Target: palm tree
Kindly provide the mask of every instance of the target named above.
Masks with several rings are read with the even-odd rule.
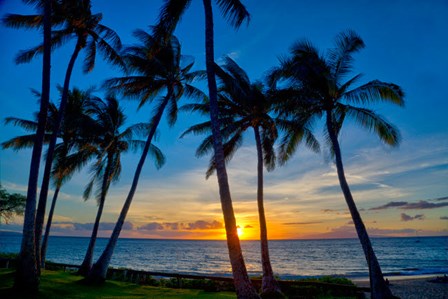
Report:
[[[354,106],[358,104],[365,105],[381,101],[404,106],[404,94],[401,88],[394,84],[375,80],[354,88],[354,83],[360,78],[360,74],[345,80],[346,76],[352,71],[353,54],[364,48],[364,41],[353,31],[348,31],[337,35],[335,48],[329,50],[326,56],[321,56],[316,48],[306,40],[293,44],[291,57],[281,62],[281,66],[274,71],[274,77],[289,80],[292,86],[298,86],[303,93],[298,97],[293,97],[285,104],[287,108],[282,112],[292,117],[303,118],[304,116],[313,118],[325,116],[327,141],[330,145],[334,156],[340,185],[350,212],[368,264],[372,294],[372,298],[394,298],[388,286],[384,280],[380,266],[374,252],[366,229],[354,201],[344,173],[341,150],[338,140],[339,132],[346,117],[353,119],[358,125],[377,134],[381,141],[391,146],[397,146],[400,140],[399,132],[395,127],[373,111],[367,108]],[[295,106],[296,110],[290,109]]]
[[[89,197],[95,183],[98,185],[97,199],[98,205],[98,210],[87,251],[82,264],[78,271],[79,274],[86,276],[91,269],[94,249],[105,200],[111,183],[118,180],[121,172],[121,154],[125,153],[130,150],[143,149],[145,142],[140,140],[133,139],[136,134],[141,134],[150,130],[146,124],[136,124],[120,132],[121,127],[124,125],[126,118],[115,97],[109,96],[105,101],[99,100],[94,103],[92,110],[96,121],[96,125],[93,130],[97,136],[94,146],[96,146],[96,160],[91,169],[92,174],[92,178],[86,188],[84,195],[86,199]],[[161,151],[155,146],[151,144],[149,152],[156,162],[156,167],[159,168],[164,164],[165,158]],[[78,161],[80,156],[86,155],[81,152],[73,155],[66,160],[71,160]]]
[[[150,128],[142,154],[136,169],[131,187],[111,236],[102,254],[91,270],[86,279],[86,283],[101,283],[105,280],[109,264],[125,219],[137,188],[139,178],[154,136],[163,114],[167,112],[169,126],[175,124],[178,108],[177,103],[183,95],[191,97],[203,97],[202,93],[190,84],[201,72],[190,72],[193,62],[183,66],[183,62],[187,57],[181,55],[181,47],[177,38],[172,37],[163,45],[159,43],[149,34],[142,30],[136,30],[133,35],[139,40],[140,44],[126,48],[123,57],[129,70],[133,75],[106,80],[105,85],[114,91],[121,92],[124,96],[139,99],[140,107],[148,103],[155,102],[155,108],[149,124]],[[164,91],[165,95],[156,100],[155,98]]]
[[[61,113],[55,125],[53,137],[49,144],[46,163],[43,178],[36,217],[35,225],[36,259],[39,260],[40,250],[40,242],[44,218],[49,185],[51,173],[54,150],[58,133],[67,101],[71,75],[77,58],[81,50],[86,49],[86,57],[83,68],[84,72],[88,72],[92,71],[94,67],[97,50],[102,53],[105,59],[110,62],[122,66],[122,62],[120,57],[116,51],[121,48],[121,43],[117,34],[111,29],[101,24],[102,14],[92,14],[90,0],[64,0],[54,2],[55,10],[53,17],[57,19],[58,23],[62,25],[62,29],[53,30],[51,42],[52,48],[60,46],[67,40],[73,37],[76,38],[76,44],[67,68],[63,87],[63,91],[59,109]],[[42,21],[34,16],[27,17],[14,15],[8,15],[4,20],[4,24],[16,27],[29,27],[29,23],[35,22],[35,27],[41,25]],[[36,54],[41,54],[44,46],[40,45],[23,52],[15,59],[19,63],[29,62]]]
[[[43,145],[48,107],[50,99],[50,78],[51,56],[51,29],[52,23],[51,19],[52,11],[52,0],[46,0],[38,1],[28,0],[27,3],[40,2],[40,5],[43,10],[42,22],[43,26],[43,57],[42,80],[42,95],[40,103],[40,108],[36,138],[33,148],[28,182],[27,197],[24,216],[23,234],[22,238],[21,249],[19,255],[14,287],[18,290],[27,290],[33,293],[37,293],[39,286],[39,273],[35,254],[36,250],[35,245],[35,220],[37,188],[41,156]],[[32,23],[27,25],[28,28],[33,27]]]
[[[90,104],[94,98],[91,94],[93,88],[83,91],[77,88],[74,88],[68,92],[68,99],[66,108],[62,119],[61,128],[58,135],[62,142],[58,143],[55,147],[52,175],[53,182],[55,189],[47,221],[44,235],[40,252],[40,257],[41,267],[45,267],[45,261],[48,242],[54,212],[59,193],[62,185],[70,179],[76,171],[80,170],[89,156],[84,155],[82,159],[77,160],[69,165],[66,161],[73,150],[88,152],[91,147],[89,142],[94,138],[91,128],[97,124],[92,118],[89,109]],[[54,124],[59,118],[55,117],[50,121]],[[60,94],[64,93],[60,87],[59,87]]]
[[[232,270],[237,296],[241,298],[259,298],[248,276],[241,249],[233,207],[227,173],[225,163],[225,158],[221,134],[220,135],[219,112],[217,100],[217,90],[214,66],[214,38],[213,17],[212,0],[203,0],[205,19],[205,33],[206,67],[210,104],[210,115],[212,128],[214,155],[214,159],[216,164],[217,176],[227,238],[227,242]],[[190,5],[192,0],[166,0],[161,10],[158,23],[155,27],[154,31],[156,38],[162,38],[173,33],[182,15]],[[231,25],[237,28],[246,20],[249,21],[249,14],[244,5],[238,0],[216,0],[217,5],[220,7],[224,17],[230,21]]]
[[[216,65],[216,74],[222,83],[219,87],[218,102],[220,112],[221,134],[224,139],[224,150],[226,162],[230,160],[238,148],[242,145],[243,133],[249,129],[253,130],[255,138],[257,151],[257,171],[258,175],[257,186],[257,200],[259,216],[262,266],[263,271],[262,282],[262,295],[273,297],[281,295],[279,285],[275,279],[270,260],[268,247],[267,228],[263,198],[263,164],[269,172],[275,167],[275,154],[273,145],[278,136],[276,120],[270,116],[274,104],[268,97],[261,83],[251,83],[246,73],[230,57],[225,57],[223,68]],[[210,152],[213,148],[213,136],[209,135],[201,144],[195,154],[200,157]],[[201,103],[185,105],[181,109],[192,111],[198,111],[204,114],[209,114],[209,101]],[[190,133],[199,134],[210,131],[212,124],[208,121],[194,126],[184,132],[182,136]],[[215,162],[212,156],[207,174],[207,179],[215,170]]]
[[[47,243],[53,215],[56,203],[60,189],[65,182],[69,180],[75,171],[79,169],[83,162],[78,160],[78,164],[73,163],[69,168],[65,161],[69,153],[76,148],[82,148],[84,153],[89,144],[85,145],[89,140],[87,136],[91,128],[95,124],[89,115],[87,108],[91,99],[91,90],[83,91],[75,88],[69,92],[67,107],[62,120],[62,128],[58,135],[61,142],[56,145],[54,162],[53,164],[52,177],[55,188],[51,207],[47,221],[45,238],[42,243],[41,258],[42,267],[44,268]],[[6,124],[12,123],[25,129],[32,134],[17,136],[1,144],[3,148],[10,148],[17,150],[33,147],[36,137],[36,129],[38,126],[38,121],[26,120],[20,118],[8,117],[5,121]],[[49,107],[47,120],[46,122],[47,126],[44,138],[44,142],[48,144],[53,133],[54,125],[58,118],[59,113],[56,105],[51,103]],[[32,91],[38,97],[42,96],[36,91]],[[34,118],[38,119],[38,112]],[[62,88],[58,89],[62,94]]]

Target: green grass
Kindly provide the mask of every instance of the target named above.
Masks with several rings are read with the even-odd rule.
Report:
[[[201,290],[179,289],[175,289],[146,286],[141,286],[134,284],[124,282],[108,281],[102,286],[96,287],[88,286],[78,283],[82,278],[66,272],[45,270],[41,278],[40,288],[39,293],[36,299],[51,298],[58,299],[62,298],[71,299],[86,299],[95,298],[108,299],[119,298],[126,299],[137,298],[141,299],[164,298],[204,298],[223,298],[236,298],[235,293],[225,292],[206,292]],[[17,299],[30,299],[29,295],[20,294],[12,289],[14,274],[13,270],[7,269],[0,269],[0,298]]]
[[[177,288],[177,281],[166,279],[157,281],[157,286],[139,285],[133,283],[110,280],[107,280],[103,286],[88,286],[81,283],[82,277],[77,276],[70,272],[45,270],[41,277],[41,281],[38,295],[32,298],[27,294],[22,294],[12,289],[14,278],[14,270],[10,269],[0,269],[0,298],[17,299],[33,299],[54,298],[81,299],[100,298],[105,299],[122,298],[126,299],[135,298],[143,299],[162,298],[216,298],[220,299],[231,298],[236,298],[235,293],[226,291],[216,292],[209,292],[204,290],[216,289],[215,282],[198,280],[183,280],[182,286],[186,289],[181,289]],[[283,286],[282,289],[287,297],[292,298],[311,298],[315,299],[342,298],[352,299],[359,298],[359,294],[354,293],[346,289],[336,288],[330,288],[323,286],[310,284],[314,282],[335,283],[339,284],[354,285],[351,281],[345,278],[329,277],[322,277],[302,280],[302,283],[295,285]],[[215,286],[213,289],[209,284]]]

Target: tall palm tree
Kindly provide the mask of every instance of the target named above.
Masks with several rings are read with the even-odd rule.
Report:
[[[261,83],[252,83],[244,70],[234,61],[230,57],[225,57],[225,62],[222,68],[216,65],[216,73],[221,82],[218,95],[218,102],[220,113],[221,134],[224,140],[224,150],[226,162],[230,160],[238,148],[242,145],[243,133],[252,128],[255,137],[257,153],[257,200],[259,217],[262,267],[263,272],[262,281],[262,295],[272,297],[281,295],[280,287],[275,279],[270,260],[268,247],[267,228],[264,206],[263,191],[263,164],[268,171],[274,169],[276,156],[273,145],[278,136],[276,121],[271,115],[274,106]],[[208,135],[195,152],[199,157],[209,153],[213,148],[213,136]],[[211,121],[206,122],[193,126],[184,132],[182,136],[189,133],[200,134],[211,131]],[[204,114],[209,114],[209,101],[202,103],[185,105],[181,109],[192,111],[198,111]],[[215,162],[212,156],[207,174],[207,179],[215,170]]]
[[[35,141],[32,152],[27,192],[27,198],[24,216],[23,234],[16,275],[14,283],[14,287],[19,290],[27,290],[33,293],[37,293],[39,286],[39,274],[35,254],[36,250],[35,245],[35,218],[37,195],[37,188],[40,164],[44,138],[48,106],[50,101],[50,78],[51,56],[51,31],[52,23],[51,19],[52,11],[52,0],[45,0],[39,1],[31,0],[27,0],[26,3],[32,3],[39,2],[42,10],[43,42],[42,94],[40,105],[40,109]],[[25,27],[32,28],[33,24],[29,24]]]
[[[93,146],[96,147],[96,160],[91,169],[92,177],[83,195],[86,199],[89,197],[95,183],[98,185],[97,199],[98,205],[98,210],[87,251],[78,273],[82,275],[86,276],[91,269],[93,256],[97,235],[106,197],[111,183],[118,180],[121,172],[121,155],[130,150],[144,149],[145,142],[137,139],[134,139],[136,135],[141,135],[150,130],[146,124],[137,124],[129,127],[120,133],[120,130],[126,119],[126,118],[115,97],[109,96],[105,101],[99,100],[94,103],[92,110],[96,123],[93,130],[96,137]],[[156,167],[159,168],[164,164],[165,158],[161,151],[156,146],[150,145],[149,154],[153,157],[156,163]],[[80,152],[73,155],[66,160],[74,160],[75,164],[79,160],[79,156],[84,156],[84,153]]]
[[[293,97],[285,105],[284,113],[292,117],[303,118],[304,116],[314,118],[325,116],[327,141],[330,145],[334,157],[341,188],[350,212],[368,264],[372,294],[372,298],[394,298],[388,286],[384,280],[380,266],[372,247],[367,231],[356,206],[344,173],[341,150],[338,140],[338,136],[345,118],[349,117],[362,127],[377,134],[381,141],[391,146],[397,146],[400,140],[399,131],[390,123],[370,109],[354,105],[366,105],[378,102],[386,102],[402,106],[404,105],[404,94],[401,88],[394,84],[375,80],[356,87],[352,86],[361,78],[360,74],[346,80],[346,76],[352,71],[353,54],[364,48],[364,41],[353,31],[346,31],[337,36],[334,48],[328,51],[327,56],[321,56],[316,48],[306,40],[294,44],[291,50],[292,56],[281,62],[281,66],[273,72],[276,79],[288,79],[291,85],[299,87],[303,93],[297,97]]]
[[[140,101],[140,107],[148,103],[155,103],[155,108],[149,124],[150,128],[142,154],[136,169],[131,187],[111,236],[101,256],[93,266],[85,282],[90,283],[101,283],[105,280],[108,267],[120,233],[137,188],[140,175],[156,131],[164,113],[167,112],[169,126],[175,124],[178,108],[177,103],[183,95],[191,97],[203,97],[202,93],[190,84],[201,72],[189,72],[193,66],[193,61],[184,67],[183,62],[187,57],[181,55],[181,47],[177,38],[171,37],[165,44],[160,44],[149,34],[142,30],[136,30],[133,35],[139,40],[140,44],[126,48],[123,57],[129,70],[133,74],[123,77],[110,79],[104,84],[109,88],[122,94],[127,97],[135,98]],[[156,99],[164,91],[165,95]]]
[[[46,163],[43,177],[35,223],[36,260],[39,260],[40,250],[40,241],[45,213],[47,196],[51,173],[54,150],[58,133],[67,101],[71,75],[77,58],[81,50],[86,49],[86,57],[83,68],[84,72],[89,72],[93,70],[97,51],[101,52],[106,60],[114,64],[123,66],[121,58],[116,51],[121,48],[121,42],[117,34],[111,29],[101,24],[102,14],[91,14],[91,0],[62,0],[53,2],[58,17],[55,17],[62,28],[57,30],[53,30],[51,42],[52,48],[60,46],[67,40],[74,37],[76,40],[75,48],[72,54],[67,68],[63,86],[63,92],[59,108],[60,114],[57,122],[55,123],[54,134],[49,144]],[[43,23],[34,16],[26,16],[8,15],[4,20],[4,24],[16,27],[28,27],[30,22],[35,21],[39,25]],[[42,53],[43,47],[41,44],[31,49],[22,52],[15,60],[20,63],[28,62],[36,55]]]
[[[240,241],[237,232],[237,227],[233,207],[227,173],[225,163],[225,158],[221,134],[220,135],[219,112],[217,100],[217,90],[214,66],[214,38],[213,17],[212,0],[203,0],[204,11],[205,15],[205,33],[206,67],[210,104],[210,114],[213,138],[214,157],[216,165],[218,183],[222,209],[227,237],[227,242],[232,270],[237,296],[241,298],[259,298],[248,276],[241,249]],[[158,22],[153,31],[157,39],[172,34],[183,14],[190,5],[192,0],[166,0],[161,10]],[[216,0],[217,5],[219,6],[225,18],[237,29],[245,20],[249,21],[249,14],[244,5],[238,0]]]

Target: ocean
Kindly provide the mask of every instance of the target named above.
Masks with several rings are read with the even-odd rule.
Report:
[[[178,240],[128,239],[121,238],[118,243],[111,262],[111,266],[150,271],[205,275],[230,276],[231,272],[225,241]],[[327,239],[325,240],[274,240],[269,242],[271,261],[275,273],[282,279],[294,279],[304,277],[332,275],[345,276],[351,278],[368,277],[367,265],[359,241],[355,239]],[[448,237],[412,237],[410,238],[372,238],[373,246],[385,276],[436,274],[448,274]],[[55,237],[49,239],[47,259],[54,262],[72,264],[81,264],[88,244],[88,238],[78,237]],[[261,275],[260,252],[258,241],[242,241],[243,254],[249,274],[254,276]],[[17,253],[20,249],[21,235],[0,232],[0,252],[9,253]],[[99,238],[94,256],[97,258],[106,244],[107,239]]]

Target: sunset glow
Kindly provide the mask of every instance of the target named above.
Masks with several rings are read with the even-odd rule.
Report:
[[[347,123],[341,129],[340,139],[345,173],[355,201],[369,233],[374,237],[439,236],[448,234],[448,184],[448,117],[448,89],[444,89],[448,64],[446,31],[448,26],[445,1],[385,1],[352,1],[336,14],[337,2],[327,1],[321,6],[301,1],[289,1],[287,5],[281,5],[276,1],[245,1],[252,17],[249,24],[234,32],[218,12],[216,16],[216,62],[220,64],[226,55],[236,61],[247,73],[251,81],[263,80],[268,70],[279,64],[279,57],[286,55],[294,42],[306,38],[323,51],[331,48],[337,33],[349,28],[358,32],[366,44],[366,48],[354,55],[353,74],[364,73],[360,85],[375,79],[398,84],[405,92],[405,108],[380,105],[372,108],[401,130],[402,141],[399,147],[391,148],[383,144],[372,134]],[[180,111],[175,125],[170,127],[164,114],[158,129],[156,144],[166,156],[166,164],[158,170],[149,157],[143,168],[120,238],[225,240],[226,236],[216,174],[206,180],[205,173],[209,165],[210,155],[197,158],[196,150],[205,137],[189,135],[179,139],[186,128],[205,120],[199,116]],[[324,123],[316,120],[314,132],[321,143],[321,153],[315,153],[300,144],[289,162],[264,173],[264,202],[269,239],[355,238],[356,235],[322,131]],[[1,103],[0,108],[0,143],[27,133],[19,127],[3,123],[6,117],[32,118],[39,107],[30,89],[40,90],[42,61],[39,55],[29,63],[16,65],[14,61],[17,54],[43,42],[39,30],[21,30],[0,26],[0,35],[7,41],[2,48],[0,63],[8,80],[0,80]],[[233,207],[238,225],[238,236],[243,240],[258,240],[260,236],[257,203],[257,154],[253,133],[248,133],[228,164],[227,169]],[[54,216],[51,234],[57,236],[90,236],[98,206],[95,198],[85,201],[81,196],[91,174],[87,167],[62,185]],[[93,2],[92,10],[103,14],[102,22],[117,31],[124,45],[132,45],[137,42],[132,32],[137,29],[146,29],[157,19],[162,1],[138,1],[138,5],[122,5],[118,0]],[[99,236],[109,238],[128,194],[141,153],[129,151],[121,159],[123,165],[120,180],[110,187],[101,221]],[[193,71],[205,69],[203,22],[203,8],[193,0],[192,7],[183,17],[175,33],[181,42],[183,54],[194,57]],[[8,192],[26,194],[31,154],[31,149],[20,150],[0,149],[1,184]],[[121,72],[99,58],[92,73],[83,74],[81,55],[73,70],[71,86],[86,89],[96,86],[94,96],[105,97],[105,91],[99,88],[105,80],[118,76]],[[68,44],[55,49],[52,59],[52,102],[59,102],[57,85],[61,84],[74,45]],[[154,109],[149,103],[138,109],[138,102],[119,98],[127,119],[126,126],[148,121]],[[33,8],[20,1],[0,1],[1,13],[34,14]],[[0,230],[23,232],[23,216],[17,216]],[[207,92],[206,81],[192,84]],[[181,98],[179,107],[191,101]],[[53,196],[54,188],[51,184],[49,197]]]
[[[243,228],[242,228],[238,226],[237,229],[237,233],[239,238],[241,238],[244,234]]]

